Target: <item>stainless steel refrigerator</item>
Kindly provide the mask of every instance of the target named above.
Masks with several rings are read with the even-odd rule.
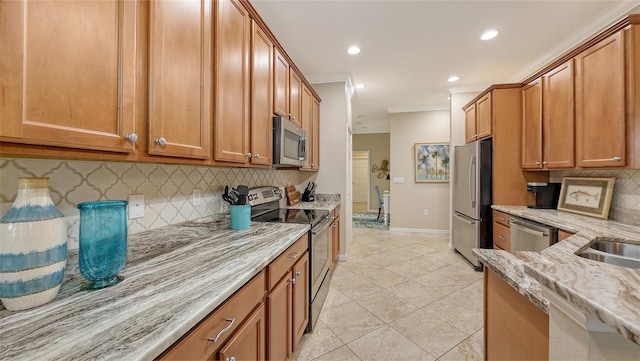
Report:
[[[491,214],[492,188],[492,142],[490,138],[455,147],[454,154],[453,191],[452,243],[455,249],[471,263],[476,270],[482,270],[482,265],[472,253],[472,248],[492,248],[493,244],[492,235],[492,218]]]

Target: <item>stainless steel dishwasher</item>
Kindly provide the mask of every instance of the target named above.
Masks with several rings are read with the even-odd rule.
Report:
[[[557,242],[557,229],[553,227],[515,217],[511,217],[509,221],[510,227],[510,237],[511,251],[533,251],[538,252]]]

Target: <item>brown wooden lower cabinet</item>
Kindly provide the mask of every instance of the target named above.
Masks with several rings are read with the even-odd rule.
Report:
[[[309,276],[308,237],[306,233],[250,281],[157,358],[161,360],[207,360],[216,359],[228,361],[253,360],[289,360],[308,324],[309,290]]]
[[[217,360],[231,361],[250,360],[265,360],[265,340],[266,320],[264,304],[261,304],[249,318],[220,351]]]
[[[507,283],[493,271],[485,267],[484,276],[484,287],[485,291],[484,310],[484,356],[486,360],[549,360],[549,316],[541,310]]]
[[[340,208],[338,205],[333,211],[333,216],[334,220],[331,226],[331,238],[332,246],[331,248],[332,252],[331,258],[332,266],[331,264],[332,269],[334,268],[336,263],[337,263],[337,259],[340,253]]]
[[[574,235],[575,234],[570,232],[560,229],[558,231],[558,238],[557,236],[558,241],[562,241]]]

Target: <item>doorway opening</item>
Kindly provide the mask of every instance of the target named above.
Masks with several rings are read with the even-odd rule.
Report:
[[[369,174],[370,164],[370,151],[352,151],[352,213],[360,213],[369,212],[370,208],[370,178]]]

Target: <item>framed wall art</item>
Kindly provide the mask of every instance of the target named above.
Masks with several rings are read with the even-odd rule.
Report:
[[[604,219],[608,219],[615,178],[595,178],[573,177],[564,177],[562,183],[561,191],[557,209],[563,211]]]
[[[449,182],[450,178],[450,145],[447,143],[416,143],[414,147],[415,149],[414,160],[415,170],[415,183],[428,182]]]

